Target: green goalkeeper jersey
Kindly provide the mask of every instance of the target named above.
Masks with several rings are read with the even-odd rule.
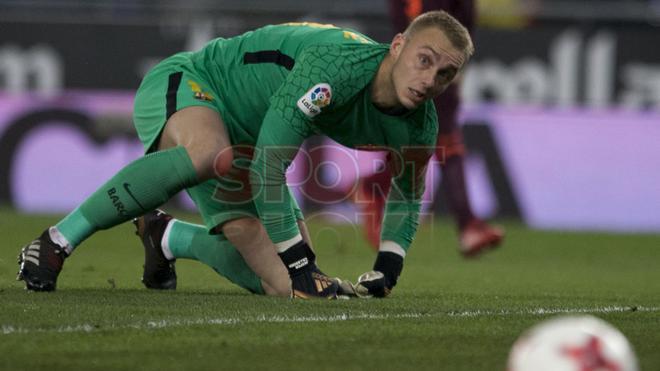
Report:
[[[432,102],[427,102],[416,109],[400,115],[388,115],[376,108],[371,101],[371,83],[381,62],[389,50],[389,45],[377,43],[361,34],[332,26],[309,23],[292,23],[265,27],[229,39],[214,39],[201,50],[190,55],[194,69],[205,78],[217,96],[217,104],[228,131],[232,144],[254,146],[254,155],[249,169],[253,198],[260,218],[274,243],[290,240],[300,234],[290,203],[285,176],[285,172],[304,140],[311,135],[322,134],[347,147],[359,149],[387,149],[395,165],[394,182],[387,204],[381,240],[391,240],[407,251],[417,228],[421,198],[424,188],[425,167],[434,149],[437,133],[437,118]]]

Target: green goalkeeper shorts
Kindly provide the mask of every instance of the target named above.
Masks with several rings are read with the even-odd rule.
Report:
[[[196,106],[202,106],[210,108],[220,114],[220,106],[217,98],[218,94],[211,89],[205,78],[195,70],[189,58],[191,53],[178,53],[164,60],[157,65],[146,75],[137,91],[134,103],[133,119],[139,138],[143,144],[146,152],[152,152],[156,149],[159,137],[168,119],[177,111],[187,107]]]
[[[146,75],[136,93],[133,118],[137,133],[147,153],[156,150],[159,138],[169,117],[179,110],[193,106],[205,106],[219,113],[223,110],[218,99],[218,95],[204,77],[195,70],[189,58],[191,53],[184,52],[176,54],[162,61]],[[207,181],[187,190],[203,218],[207,229],[214,231],[216,227],[232,220],[244,217],[258,217],[249,186],[248,170],[251,154],[244,154],[234,149],[234,165],[228,174],[220,178]],[[291,197],[291,208],[300,221],[303,217],[295,199]]]

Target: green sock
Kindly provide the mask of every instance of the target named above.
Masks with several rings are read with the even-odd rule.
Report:
[[[156,208],[164,203],[181,190],[194,185],[198,183],[196,172],[185,148],[177,147],[149,154],[134,161],[125,167],[55,226],[68,241],[73,249],[97,230],[106,229],[141,215]]]
[[[209,234],[207,229],[203,226],[175,220],[172,225],[167,240],[168,246],[174,257],[196,260],[208,265],[218,273],[237,285],[251,292],[258,294],[265,294],[260,279],[249,267],[240,254],[232,244],[222,236]]]

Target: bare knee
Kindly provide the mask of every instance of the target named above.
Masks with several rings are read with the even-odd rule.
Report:
[[[266,245],[269,241],[265,229],[260,220],[254,217],[246,217],[244,218],[235,219],[222,224],[221,229],[222,233],[235,245],[253,245],[262,244]]]
[[[231,169],[233,160],[232,147],[223,120],[217,112],[206,107],[199,107],[195,106],[182,109],[170,117],[165,127],[158,148],[163,149],[177,146],[181,146],[185,148],[197,173],[198,179],[202,181],[228,174]]]
[[[232,168],[233,156],[231,147],[223,147],[210,144],[205,145],[199,144],[196,146],[184,146],[190,158],[199,180],[203,181],[223,176],[228,174]]]
[[[216,176],[221,176],[225,175],[229,173],[232,167],[233,159],[233,152],[231,147],[220,149],[215,156],[213,162],[213,170]]]

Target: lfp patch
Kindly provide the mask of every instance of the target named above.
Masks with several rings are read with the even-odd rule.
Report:
[[[319,83],[314,86],[299,99],[297,103],[298,108],[307,116],[311,118],[321,113],[321,108],[328,106],[331,102],[332,94],[332,90],[329,84],[325,83]]]

